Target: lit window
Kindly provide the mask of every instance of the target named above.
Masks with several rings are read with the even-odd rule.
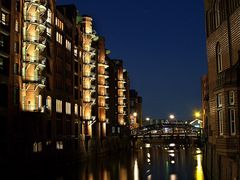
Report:
[[[63,149],[63,142],[61,141],[56,141],[56,149],[60,150]]]
[[[2,15],[2,16],[1,20],[3,25],[6,25],[6,16],[3,12]]]
[[[42,142],[37,142],[39,143],[35,142],[33,144],[33,152],[42,152]]]
[[[218,115],[219,127],[219,134],[222,135],[223,135],[223,110],[219,110],[221,111],[218,111]]]
[[[222,107],[222,94],[220,92],[217,96],[217,107]]]
[[[62,35],[60,33],[56,32],[56,41],[60,43],[61,45],[62,43]]]
[[[17,19],[16,18],[15,25],[15,31],[18,32],[19,30],[19,24]]]
[[[47,22],[51,24],[51,16],[52,14],[50,9],[48,9],[47,14]]]
[[[77,58],[78,50],[77,52],[77,48],[78,47],[74,46],[74,54]]]
[[[78,106],[79,105],[75,104],[74,109],[75,115],[78,115]]]
[[[51,28],[49,27],[47,27],[47,35],[51,37]]]
[[[222,72],[223,68],[222,61],[222,55],[221,48],[219,43],[218,42],[216,48],[216,52],[217,58],[216,56],[217,60],[217,71],[218,73]]]
[[[51,98],[50,96],[47,96],[46,103],[46,108],[49,110],[51,110],[52,105]]]
[[[55,20],[55,25],[62,30],[63,30],[63,22],[56,17]]]
[[[80,118],[82,115],[82,108],[83,107],[79,106],[79,112]]]
[[[56,102],[56,112],[62,113],[62,101],[57,99]]]
[[[229,91],[229,103],[230,105],[234,105],[235,102],[234,91]]]
[[[65,110],[66,114],[71,114],[71,103],[67,102],[64,104],[66,105],[65,109],[66,111]]]
[[[230,129],[231,135],[235,135],[236,133],[235,118],[235,110],[234,109],[230,109],[229,112],[230,127]]]
[[[70,52],[71,50],[71,42],[66,39],[66,47]]]

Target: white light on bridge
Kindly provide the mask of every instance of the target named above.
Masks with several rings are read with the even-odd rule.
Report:
[[[146,148],[150,148],[152,146],[148,143],[146,143],[145,146]]]
[[[173,160],[171,160],[171,164],[175,164],[175,161]]]

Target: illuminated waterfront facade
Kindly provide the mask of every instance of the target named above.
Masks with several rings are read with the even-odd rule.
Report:
[[[90,153],[89,149],[93,152],[97,152],[99,147],[97,146],[98,140],[106,139],[110,135],[107,131],[115,121],[110,113],[117,114],[117,124],[122,126],[126,124],[128,116],[125,109],[128,104],[124,77],[128,78],[126,71],[121,66],[118,70],[116,83],[109,84],[109,64],[112,60],[106,57],[109,51],[105,49],[105,41],[103,37],[97,35],[93,27],[93,19],[89,16],[80,16],[75,6],[71,5],[56,6],[55,1],[45,0],[2,0],[0,12],[1,19],[0,34],[0,90],[1,94],[0,109],[0,123],[1,133],[0,140],[1,144],[0,157],[1,162],[13,162],[17,165],[23,162],[39,161],[46,162],[50,160],[59,162],[72,159],[76,160]],[[115,111],[109,111],[109,90],[111,86],[116,89],[117,103]]]
[[[205,0],[206,29],[207,41],[208,71],[208,75],[203,80],[205,86],[203,86],[203,102],[204,122],[207,133],[207,141],[204,153],[206,172],[208,179],[239,179],[240,176],[239,171],[240,166],[239,161],[240,148],[239,129],[239,108],[240,110],[239,101],[239,65],[240,39],[239,35],[240,21],[240,0]]]
[[[110,81],[109,79],[111,85],[114,85],[109,88],[109,96],[110,98],[109,103],[110,107],[109,112],[109,117],[111,120],[109,125],[111,128],[109,131],[113,134],[119,134],[123,131],[123,127],[124,127],[129,124],[129,118],[128,120],[129,114],[129,103],[128,105],[129,99],[129,83],[127,71],[124,69],[122,60],[110,60],[110,65],[109,69]]]

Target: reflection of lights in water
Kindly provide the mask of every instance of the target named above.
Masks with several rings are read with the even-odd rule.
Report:
[[[148,143],[146,143],[145,146],[146,148],[150,148],[152,146]]]
[[[134,163],[134,180],[139,180],[139,170],[137,160],[135,160]]]
[[[170,176],[170,180],[177,180],[177,175],[175,174],[171,174]]]
[[[204,180],[204,176],[202,166],[201,162],[202,164],[202,155],[201,154],[197,154],[196,156],[197,164],[195,171],[195,179],[198,180]],[[196,152],[198,153],[202,153],[201,152],[198,148]]]
[[[147,153],[147,157],[150,158],[150,153]]]
[[[121,166],[120,168],[119,179],[123,180],[127,180],[127,171],[126,167]]]
[[[197,155],[198,154],[202,152],[201,151],[198,147],[196,150]]]
[[[176,155],[173,153],[168,154],[172,157],[174,157]]]
[[[169,153],[174,153],[174,150],[168,150]]]
[[[173,160],[171,160],[171,164],[175,164],[175,161]]]
[[[169,147],[175,147],[175,143],[171,143],[170,142]]]
[[[147,159],[147,162],[150,162],[150,159]]]
[[[150,174],[149,176],[148,174],[147,180],[151,180],[152,179]]]
[[[165,147],[164,149],[166,150],[169,149]]]

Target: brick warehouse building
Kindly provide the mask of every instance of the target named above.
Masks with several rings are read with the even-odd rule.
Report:
[[[208,76],[203,79],[203,82],[208,82],[208,86],[204,86],[203,108],[205,122],[205,126],[207,131],[207,142],[204,156],[206,172],[208,179],[240,179],[240,163],[239,159],[240,151],[240,124],[239,120],[240,106],[239,102],[240,94],[239,88],[240,84],[239,64],[240,58],[240,0],[205,0],[206,31],[207,39],[208,72]]]
[[[40,160],[44,162],[49,160],[63,162],[70,160],[77,160],[82,157],[98,150],[99,146],[104,147],[104,143],[107,139],[107,128],[111,129],[111,122],[108,101],[109,96],[108,88],[116,84],[108,84],[109,59],[106,58],[105,39],[97,35],[93,27],[93,19],[89,16],[80,16],[74,5],[56,6],[55,1],[45,0],[0,0],[0,14],[1,20],[0,25],[0,90],[1,94],[0,109],[0,143],[0,160],[1,164],[14,162],[15,165]],[[97,144],[100,138],[102,144]],[[111,149],[110,143],[107,149]],[[130,99],[125,99],[126,103]],[[120,123],[124,123],[125,119]]]

